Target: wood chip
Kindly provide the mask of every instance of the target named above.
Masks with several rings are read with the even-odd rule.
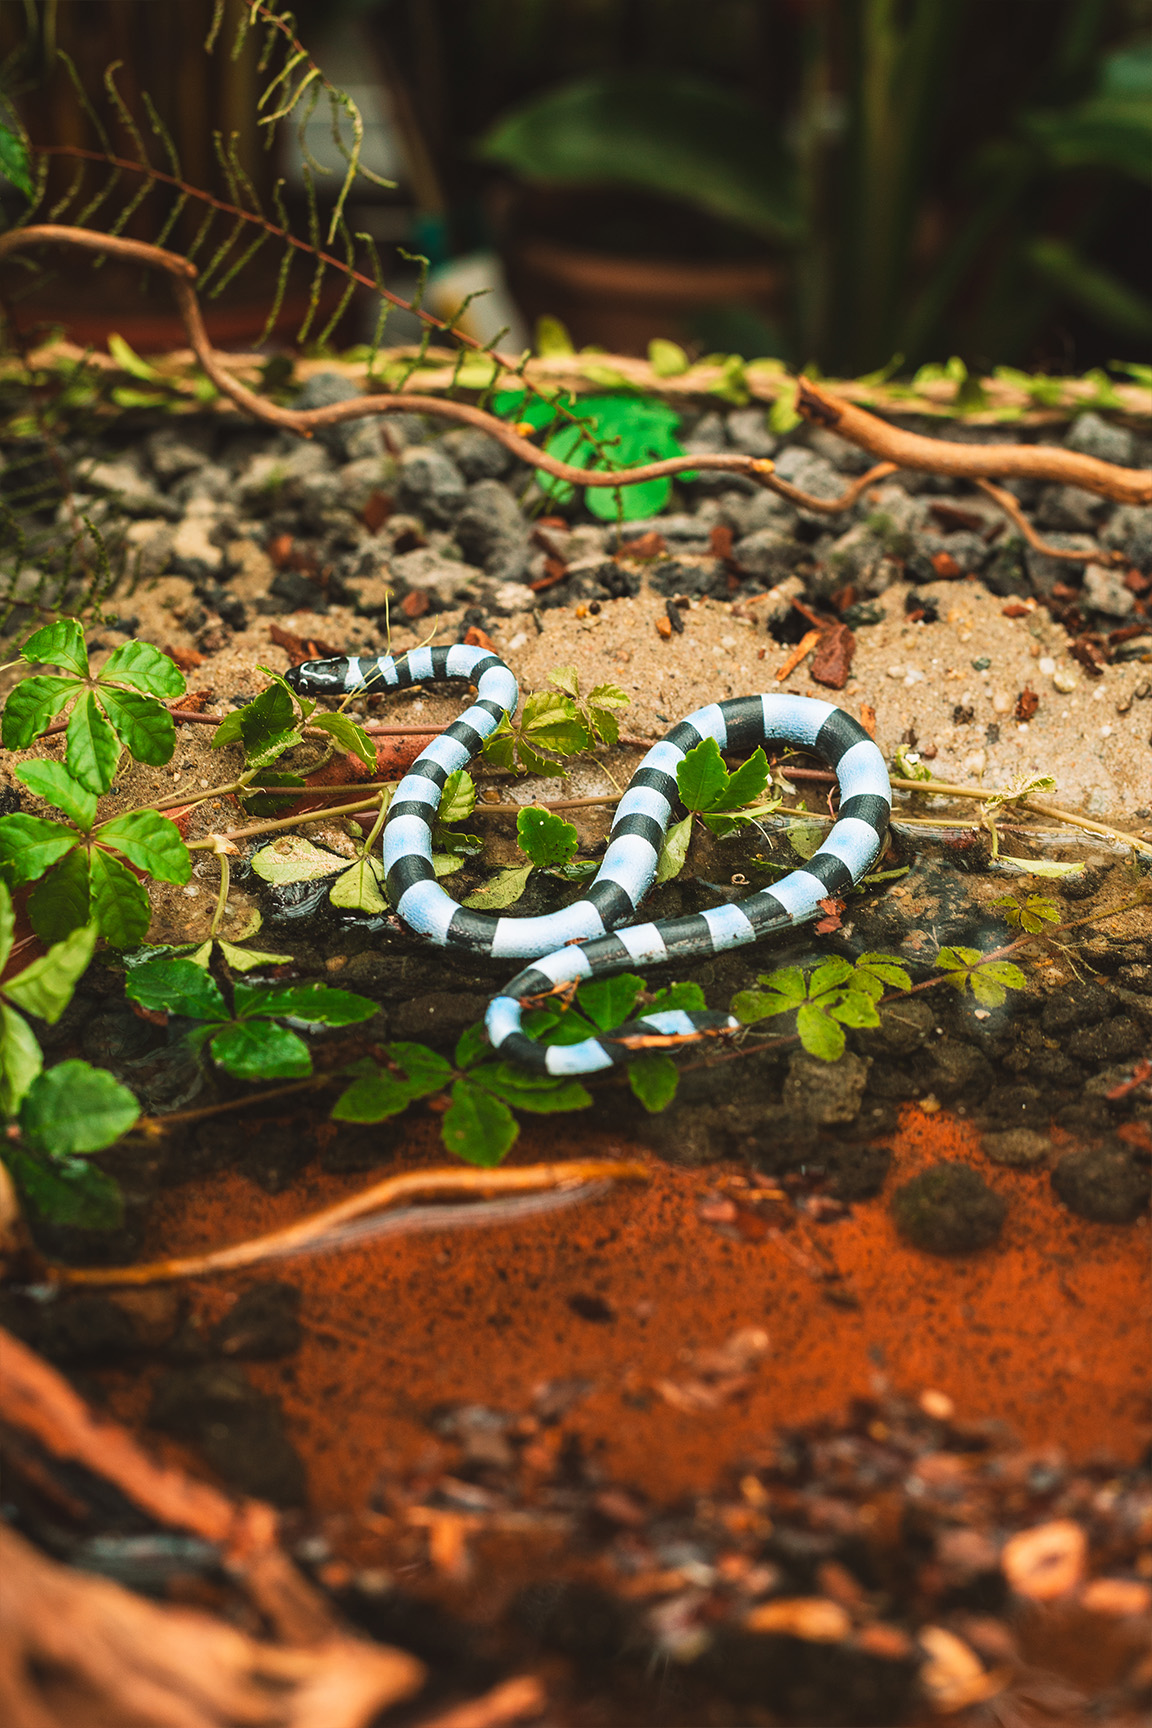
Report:
[[[1052,1600],[1073,1589],[1082,1579],[1085,1567],[1087,1544],[1084,1530],[1074,1520],[1060,1519],[1025,1531],[1006,1542],[1001,1558],[1001,1566],[1009,1585],[1016,1594],[1038,1601]]]
[[[775,674],[776,681],[781,682],[789,676],[818,645],[822,634],[821,630],[813,629],[806,633]]]

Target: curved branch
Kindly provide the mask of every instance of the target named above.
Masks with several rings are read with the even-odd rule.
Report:
[[[1118,503],[1152,504],[1152,471],[1127,469],[1078,452],[1052,446],[963,444],[933,439],[900,429],[802,378],[797,385],[796,407],[799,414],[896,466],[968,479],[1029,478],[1076,486]]]

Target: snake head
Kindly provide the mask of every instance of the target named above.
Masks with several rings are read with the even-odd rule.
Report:
[[[283,675],[285,681],[296,694],[320,695],[341,695],[345,693],[348,668],[348,661],[344,656],[327,659],[307,661],[289,669]]]

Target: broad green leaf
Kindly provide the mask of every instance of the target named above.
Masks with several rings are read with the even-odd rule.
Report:
[[[797,1001],[778,992],[742,991],[733,997],[730,1007],[731,1014],[743,1024],[753,1024],[765,1018],[795,1010],[799,1005]]]
[[[126,691],[100,686],[98,699],[120,739],[135,760],[154,766],[163,765],[171,759],[175,748],[175,724],[168,710],[160,703],[135,691]]]
[[[309,725],[328,734],[343,753],[355,756],[370,770],[375,770],[377,761],[375,747],[370,738],[359,725],[345,713],[314,713],[309,720]]]
[[[999,862],[1013,867],[1026,874],[1051,879],[1062,879],[1081,872],[1083,868],[1081,864],[1064,861],[1029,859],[1000,852]]]
[[[368,914],[377,914],[387,911],[388,903],[383,892],[384,874],[382,862],[374,856],[366,856],[339,876],[329,892],[329,902],[337,908]]]
[[[7,749],[15,750],[27,748],[43,733],[66,703],[77,694],[80,687],[74,680],[47,675],[27,677],[16,685],[7,698],[0,727],[0,738]]]
[[[28,151],[24,140],[6,125],[0,125],[0,175],[18,190],[31,202],[35,196],[35,186],[31,175]]]
[[[198,945],[190,946],[185,950],[180,951],[188,959],[198,967],[206,971],[210,965],[214,940],[210,938]]]
[[[249,766],[267,767],[302,740],[298,727],[298,709],[287,687],[277,680],[248,704],[225,719],[212,741],[212,749],[240,740]]]
[[[125,995],[152,1012],[166,1012],[186,1018],[224,1023],[231,1017],[223,995],[215,981],[200,965],[190,958],[154,958],[130,968],[126,976]]]
[[[16,1117],[21,1102],[42,1067],[42,1057],[39,1045],[31,1029],[20,1015],[5,1003],[0,1002],[0,1116]]]
[[[373,1073],[361,1075],[341,1094],[331,1112],[333,1119],[361,1123],[376,1123],[403,1112],[413,1100],[413,1094],[410,1088],[396,1076],[383,1069],[376,1069]]]
[[[78,781],[91,792],[102,794],[111,787],[121,753],[121,745],[116,733],[100,708],[92,691],[87,690],[82,693],[71,714],[66,731],[66,766]]]
[[[51,1162],[35,1159],[16,1147],[3,1154],[23,1197],[40,1215],[53,1223],[91,1229],[116,1229],[123,1221],[123,1203],[120,1189],[114,1180],[94,1165],[80,1159],[69,1158]]]
[[[537,1011],[532,1011],[524,1017],[525,1030],[531,1030],[546,1045],[570,1046],[583,1042],[597,1035],[598,1028],[574,1009],[569,1008],[553,1018],[555,1023],[541,1032],[535,1018]]]
[[[730,778],[722,759],[716,739],[709,737],[688,752],[677,767],[677,782],[681,800],[688,811],[699,811],[722,807]]]
[[[908,991],[912,986],[912,980],[906,968],[892,956],[880,953],[866,952],[857,958],[856,969],[858,974],[869,974],[879,980],[883,985]]]
[[[84,1061],[72,1059],[60,1063],[40,1074],[31,1086],[20,1110],[21,1133],[31,1149],[57,1157],[95,1153],[113,1144],[135,1124],[141,1111],[136,1097],[105,1069],[97,1068]]]
[[[969,975],[973,995],[984,1007],[1000,1006],[1005,1000],[1007,991],[1024,988],[1026,984],[1025,976],[1018,967],[1008,962],[995,962],[973,970]]]
[[[491,1047],[483,1021],[478,1022],[465,1030],[460,1036],[455,1047],[454,1060],[457,1067],[462,1069],[467,1068],[491,1052]]]
[[[968,978],[974,998],[984,1007],[994,1007],[1002,1005],[1007,995],[1005,988],[995,980],[989,978],[982,969],[968,973]]]
[[[529,864],[524,866],[508,868],[499,872],[462,901],[462,905],[471,909],[493,911],[502,909],[515,903],[522,896],[534,866]]]
[[[530,804],[520,810],[517,820],[517,835],[519,847],[534,864],[544,868],[561,866],[567,863],[578,846],[578,836],[576,828],[554,813]]]
[[[221,954],[232,971],[243,973],[259,968],[290,963],[295,957],[289,954],[268,952],[243,948],[219,938],[218,943]],[[211,943],[201,945],[210,952]],[[207,965],[208,961],[207,953],[202,964]]]
[[[303,724],[311,719],[318,706],[317,699],[300,695],[291,688],[282,674],[262,665],[257,668],[269,679],[272,685],[279,688],[293,706],[293,711],[297,714],[299,723]]]
[[[875,1002],[870,994],[856,990],[850,990],[845,994],[840,1002],[829,1006],[828,1012],[843,1025],[855,1028],[876,1027],[881,1023]]]
[[[144,695],[164,699],[172,699],[184,695],[186,688],[186,679],[170,657],[146,642],[131,640],[118,647],[109,658],[99,675],[99,683],[125,686]]]
[[[44,663],[61,666],[79,678],[86,678],[89,674],[89,664],[82,625],[75,618],[62,618],[35,632],[24,644],[20,652],[23,659],[30,664]]]
[[[414,1042],[400,1041],[387,1045],[388,1056],[406,1074],[414,1097],[427,1096],[443,1090],[451,1077],[453,1067],[446,1059],[424,1045]]]
[[[565,694],[575,700],[579,700],[579,682],[577,668],[573,666],[561,666],[553,669],[548,675],[548,681]]]
[[[812,1000],[843,983],[852,976],[853,970],[852,964],[840,956],[832,956],[818,964],[808,979],[807,993]]]
[[[766,757],[762,748],[758,747],[751,756],[731,775],[724,793],[725,809],[734,810],[758,800],[769,782],[770,775]]]
[[[15,931],[15,915],[10,893],[6,885],[0,879],[0,974],[2,974],[12,949]]]
[[[96,933],[94,926],[90,925],[73,932],[3,985],[3,994],[16,1006],[52,1024],[58,1020],[72,997],[77,983],[90,962],[95,947]]]
[[[40,880],[30,895],[27,904],[28,917],[34,931],[45,942],[57,942],[90,921],[91,910],[89,854],[85,847],[77,846]]]
[[[432,852],[431,861],[435,875],[437,879],[456,873],[464,867],[465,858],[457,854],[446,852]]]
[[[837,1060],[843,1055],[846,1045],[845,1035],[840,1026],[818,1005],[810,1002],[801,1005],[797,1014],[797,1031],[804,1049],[811,1055],[829,1062]]]
[[[228,1025],[212,1037],[211,1050],[214,1062],[236,1078],[251,1080],[289,1079],[308,1076],[313,1069],[307,1045],[293,1031],[268,1020],[247,1020]]]
[[[142,809],[117,817],[98,828],[92,838],[98,845],[111,848],[125,857],[130,863],[158,880],[180,884],[189,881],[192,867],[191,855],[175,823],[155,811]]]
[[[979,963],[984,957],[981,951],[972,948],[955,946],[946,946],[939,949],[935,963],[937,968],[948,971],[965,970]]]
[[[146,890],[133,873],[109,853],[93,848],[90,854],[90,885],[92,909],[100,934],[116,947],[134,947],[144,939],[151,919],[151,908]]]
[[[515,746],[521,765],[528,773],[538,777],[564,778],[566,771],[561,763],[541,753],[521,734],[516,737]]]
[[[629,1019],[639,994],[644,987],[644,980],[636,975],[621,973],[611,977],[596,979],[580,984],[577,993],[577,1004],[601,1031],[611,1031]]]
[[[487,762],[504,771],[512,771],[515,765],[515,734],[508,718],[505,714],[500,720],[495,730],[485,742],[482,748],[482,756]]]
[[[439,822],[446,825],[464,820],[472,813],[476,804],[476,794],[474,782],[466,770],[458,769],[449,774],[442,792],[438,814]]]
[[[789,842],[794,852],[802,859],[808,860],[818,851],[825,837],[826,831],[822,826],[811,822],[795,821],[788,824],[787,832]]]
[[[237,1018],[267,1017],[296,1019],[307,1023],[339,1027],[360,1023],[373,1017],[378,1011],[378,1004],[362,995],[321,984],[302,984],[255,986],[237,979],[234,991],[234,1007]]]
[[[701,985],[688,981],[677,981],[653,993],[651,1001],[642,1007],[641,1014],[646,1017],[656,1013],[674,1010],[697,1011],[706,1009],[706,1001]]]
[[[22,764],[15,769],[16,776],[36,795],[58,808],[82,830],[87,831],[95,819],[98,803],[96,796],[75,780],[62,763],[50,760],[34,760]]]
[[[610,710],[599,707],[590,707],[588,712],[594,731],[604,744],[612,746],[617,743],[619,736],[619,724],[615,716]]]
[[[620,687],[610,683],[594,686],[587,698],[589,705],[608,709],[623,709],[631,704],[631,697]]]
[[[17,886],[38,878],[77,844],[80,838],[74,830],[60,823],[17,813],[0,818],[0,870],[9,884]]]
[[[779,992],[791,1000],[793,1006],[797,1005],[807,997],[807,982],[803,973],[799,967],[791,966],[778,969],[771,973],[758,975],[757,982],[771,990]]]
[[[674,342],[660,338],[653,338],[648,345],[648,359],[655,376],[663,378],[681,375],[689,370],[690,364],[688,357],[683,348]]]
[[[521,722],[522,733],[533,746],[565,755],[572,754],[588,748],[591,741],[572,699],[557,692],[539,691],[529,696],[525,702]]]
[[[526,1071],[507,1063],[487,1063],[471,1069],[469,1078],[513,1107],[533,1114],[553,1114],[584,1108],[591,1105],[592,1098],[581,1082]]]
[[[679,1073],[675,1063],[668,1056],[657,1053],[648,1053],[639,1057],[630,1064],[627,1071],[630,1086],[633,1093],[649,1113],[658,1113],[667,1107],[675,1095],[678,1085]]]
[[[497,1166],[502,1162],[518,1136],[518,1126],[507,1104],[468,1080],[457,1080],[452,1089],[452,1101],[442,1120],[442,1140],[448,1150],[468,1162],[486,1168]]]
[[[657,885],[676,877],[684,866],[691,838],[692,816],[690,815],[669,827],[665,835],[656,870],[655,881]]]
[[[292,835],[274,841],[254,854],[250,861],[252,870],[262,879],[274,885],[281,885],[319,879],[345,869],[348,861],[336,854],[320,849],[301,836]]]

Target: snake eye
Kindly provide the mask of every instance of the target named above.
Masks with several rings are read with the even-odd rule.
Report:
[[[349,662],[343,656],[330,659],[307,661],[288,670],[284,675],[285,682],[298,694],[323,695],[344,695]]]

